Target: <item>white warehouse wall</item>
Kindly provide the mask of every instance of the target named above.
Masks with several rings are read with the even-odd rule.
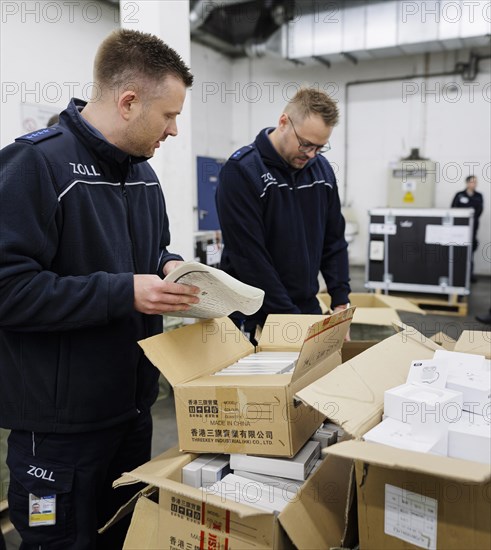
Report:
[[[30,1],[22,2],[5,0],[0,3],[1,12],[0,27],[0,74],[2,91],[0,107],[0,146],[4,147],[18,136],[45,125],[50,115],[64,109],[73,95],[87,100],[92,92],[92,61],[99,43],[114,29],[119,27],[119,9],[108,4],[85,0],[74,2],[48,2]]]
[[[368,209],[386,205],[388,164],[409,155],[411,148],[418,147],[422,156],[437,162],[435,207],[448,207],[455,193],[463,189],[465,177],[471,173],[478,175],[478,190],[484,195],[485,207],[479,230],[480,247],[475,256],[476,273],[491,274],[490,220],[491,204],[491,167],[490,163],[491,133],[491,72],[489,60],[481,61],[481,71],[474,82],[463,82],[459,76],[444,76],[422,80],[402,79],[397,81],[349,86],[348,104],[345,97],[346,86],[348,82],[453,71],[456,61],[468,61],[469,50],[457,51],[363,61],[355,65],[349,62],[334,64],[329,68],[317,62],[302,66],[274,57],[236,60],[232,62],[232,79],[227,79],[228,68],[212,65],[206,73],[207,81],[216,83],[207,89],[207,106],[193,97],[193,113],[196,117],[201,107],[208,110],[211,101],[221,132],[207,130],[209,139],[202,139],[194,145],[196,154],[202,154],[203,145],[211,141],[216,155],[227,157],[239,146],[251,142],[261,128],[275,125],[284,105],[300,85],[316,85],[331,94],[339,103],[341,119],[331,138],[332,150],[326,155],[336,170],[342,201],[351,207],[358,221],[360,232],[350,247],[351,264],[365,264],[367,248]],[[193,48],[192,67],[199,67],[206,48]],[[232,137],[228,121],[232,109]]]
[[[72,2],[57,0],[47,2],[35,1],[1,0],[0,5],[0,73],[2,92],[0,107],[0,146],[4,147],[23,134],[45,126],[51,115],[64,109],[72,96],[88,100],[93,90],[92,65],[97,48],[105,37],[120,26],[138,29],[144,32],[167,33],[161,26],[167,23],[175,25],[171,30],[177,34],[168,37],[169,43],[179,51],[185,60],[189,63],[189,52],[175,44],[176,40],[183,40],[189,35],[188,4],[181,0],[161,2],[123,2],[121,6],[95,0],[79,0]],[[188,161],[179,160],[185,155],[191,156],[190,119],[190,91],[182,115],[178,120],[179,137],[168,140],[151,161],[164,189],[169,213],[171,236],[170,251],[182,254],[187,259],[193,259],[193,228],[194,181]],[[173,10],[173,19],[158,16],[164,10]],[[187,28],[179,30],[178,11]],[[158,15],[152,20],[156,9]],[[190,49],[189,39],[186,46]]]

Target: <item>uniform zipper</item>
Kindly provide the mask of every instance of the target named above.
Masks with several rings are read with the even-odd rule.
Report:
[[[126,176],[122,171],[121,176],[121,189],[125,205],[126,216],[128,233],[130,238],[133,267],[134,272],[138,274],[138,266],[136,257],[135,252],[134,237],[131,218],[129,201],[127,192],[126,183]],[[126,173],[127,174],[129,173],[131,165],[131,157],[128,162],[128,165]]]

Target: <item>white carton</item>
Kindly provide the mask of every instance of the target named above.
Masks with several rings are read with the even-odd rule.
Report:
[[[434,359],[430,360],[416,360],[412,361],[407,380],[407,383],[416,384],[426,387],[441,388],[445,388],[448,375],[448,365],[446,362]]]
[[[491,414],[491,373],[487,368],[487,362],[484,356],[458,352],[454,352],[439,350],[435,352],[435,359],[439,360],[443,360],[448,363],[449,371],[447,382],[447,388],[462,392],[463,396],[463,410],[485,416]]]
[[[460,418],[462,410],[462,393],[452,390],[427,387],[414,384],[404,384],[385,391],[384,396],[384,414],[388,417],[401,422],[407,422],[422,431],[435,429],[444,431],[448,429],[448,422]]]
[[[285,490],[240,476],[233,474],[228,474],[223,479],[204,489],[208,495],[216,495],[223,501],[230,501],[239,504],[245,504],[268,512],[279,513],[291,502],[296,499],[296,493],[291,493]]]
[[[490,419],[464,411],[460,419],[449,426],[448,441],[448,456],[458,458],[491,464],[491,426]]]
[[[257,473],[269,475],[275,475],[281,477],[299,480],[305,480],[317,460],[320,456],[320,443],[312,440],[307,442],[301,450],[293,458],[279,458],[267,457],[239,454],[230,454],[230,467],[234,470],[244,470]]]
[[[216,457],[203,466],[202,471],[202,486],[210,485],[220,480],[227,474],[230,472],[229,459],[228,455],[222,455]]]
[[[261,482],[266,485],[270,485],[289,492],[292,493],[296,493],[303,485],[304,481],[292,479],[283,478],[276,476],[260,474],[243,470],[234,470],[234,474],[250,480]]]
[[[182,482],[187,485],[197,488],[202,487],[202,469],[205,465],[218,456],[219,455],[213,454],[203,454],[184,466],[183,465],[182,472]]]
[[[441,455],[447,455],[447,431],[437,432],[423,432],[416,430],[410,424],[396,420],[392,418],[387,418],[370,430],[364,436],[364,440],[412,451]]]

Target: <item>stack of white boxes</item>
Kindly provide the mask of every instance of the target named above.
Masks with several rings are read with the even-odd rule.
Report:
[[[199,488],[209,494],[219,495],[222,499],[245,503],[265,511],[281,512],[287,504],[297,499],[304,483],[317,469],[322,461],[321,450],[337,442],[338,436],[342,436],[343,430],[337,426],[326,421],[294,457],[288,458],[270,457],[242,454],[203,454],[182,468],[182,483]]]
[[[405,449],[441,455],[487,463],[491,463],[491,380],[490,361],[483,356],[438,350],[432,360],[413,360],[406,383],[388,390],[384,394],[384,416],[382,422],[363,436],[365,440]]]
[[[225,376],[226,375],[257,375],[280,374],[285,374],[294,370],[295,363],[299,356],[299,352],[269,352],[263,351],[243,357],[236,362],[229,366],[216,372],[215,375]]]
[[[213,483],[207,483],[203,477],[202,482],[202,489],[210,494],[219,495],[222,499],[245,503],[252,506],[266,511],[280,512],[291,502],[296,499],[303,483],[311,473],[320,458],[320,442],[310,440],[305,445],[293,458],[280,458],[238,454],[230,454],[230,468],[235,473],[228,473]]]

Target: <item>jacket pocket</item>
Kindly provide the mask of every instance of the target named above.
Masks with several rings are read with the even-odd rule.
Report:
[[[11,521],[20,534],[25,543],[53,549],[66,549],[75,536],[75,523],[73,509],[73,498],[72,491],[75,469],[73,465],[65,464],[39,459],[35,456],[28,455],[10,443],[7,458],[7,464],[10,470],[10,483],[8,492],[9,512]],[[40,498],[45,497],[54,497],[54,524],[47,525],[42,523],[30,525],[31,511],[30,493]]]

